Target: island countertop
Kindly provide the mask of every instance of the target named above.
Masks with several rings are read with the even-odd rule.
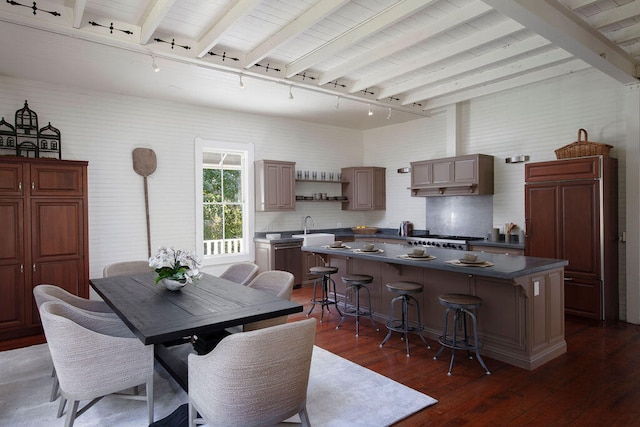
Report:
[[[484,252],[478,254],[478,259],[490,262],[492,266],[483,267],[454,264],[449,262],[461,258],[466,251],[428,247],[425,251],[436,259],[414,259],[403,257],[412,252],[415,246],[404,244],[378,243],[375,247],[383,251],[371,253],[361,252],[365,242],[345,242],[345,248],[336,249],[325,246],[303,246],[301,250],[325,255],[344,256],[394,264],[401,264],[460,273],[472,274],[502,279],[511,279],[568,265],[567,260],[496,254]]]

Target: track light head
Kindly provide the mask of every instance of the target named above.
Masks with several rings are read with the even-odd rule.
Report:
[[[292,100],[294,99],[294,97],[292,93],[292,87],[290,84],[289,91],[289,99]]]
[[[246,88],[245,87],[243,80],[243,76],[241,73],[239,76],[239,87],[242,89]]]
[[[155,57],[156,56],[152,56],[152,65],[153,71],[157,73],[158,72],[160,71],[160,67],[156,64]]]
[[[369,104],[368,113],[369,116],[372,116],[373,114],[372,107],[371,109],[371,104]]]
[[[391,109],[389,106],[388,111],[387,120],[391,119]]]

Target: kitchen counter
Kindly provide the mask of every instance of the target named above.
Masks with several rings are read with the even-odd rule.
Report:
[[[534,369],[566,352],[566,343],[564,335],[564,268],[568,263],[564,260],[484,253],[480,253],[480,259],[494,263],[488,267],[454,265],[447,262],[462,257],[463,251],[437,248],[427,248],[427,252],[437,258],[430,260],[416,260],[399,257],[411,252],[414,247],[408,244],[377,243],[376,247],[382,249],[382,253],[361,253],[353,250],[362,248],[364,242],[356,241],[346,243],[351,249],[335,249],[306,246],[301,249],[321,256],[328,265],[338,267],[339,272],[334,276],[339,300],[344,302],[345,286],[340,279],[340,274],[368,274],[374,277],[373,283],[368,285],[371,295],[374,316],[384,325],[388,319],[391,299],[396,295],[387,291],[385,284],[401,280],[418,282],[424,285],[423,293],[415,295],[420,304],[425,336],[435,342],[432,349],[419,351],[438,351],[437,339],[442,333],[444,309],[438,302],[438,295],[445,293],[462,293],[475,295],[483,299],[483,304],[477,311],[479,333],[483,346],[481,354],[526,369]],[[490,359],[486,364],[492,370]],[[380,331],[382,339],[386,331]]]
[[[494,263],[492,267],[481,267],[457,265],[447,262],[461,258],[463,251],[428,247],[427,253],[437,258],[430,260],[419,260],[399,257],[410,253],[415,246],[404,244],[391,244],[383,243],[375,246],[385,252],[379,253],[372,253],[354,252],[354,250],[362,249],[364,242],[349,242],[350,249],[334,249],[326,247],[303,247],[302,251],[309,251],[321,254],[336,255],[346,255],[351,257],[379,261],[387,263],[407,265],[448,271],[467,274],[474,274],[503,279],[509,279],[557,268],[561,268],[569,263],[565,260],[503,255],[488,253],[480,254],[479,259]]]

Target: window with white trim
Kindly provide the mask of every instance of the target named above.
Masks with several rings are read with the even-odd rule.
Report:
[[[207,265],[253,260],[254,255],[253,238],[254,231],[253,196],[253,145],[246,143],[229,143],[196,138],[196,233],[198,253]]]

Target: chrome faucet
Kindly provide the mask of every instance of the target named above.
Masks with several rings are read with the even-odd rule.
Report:
[[[310,217],[312,216],[306,216],[304,220],[304,234],[307,234],[308,230],[308,221],[310,222],[311,226],[314,226],[314,223],[312,218]]]

